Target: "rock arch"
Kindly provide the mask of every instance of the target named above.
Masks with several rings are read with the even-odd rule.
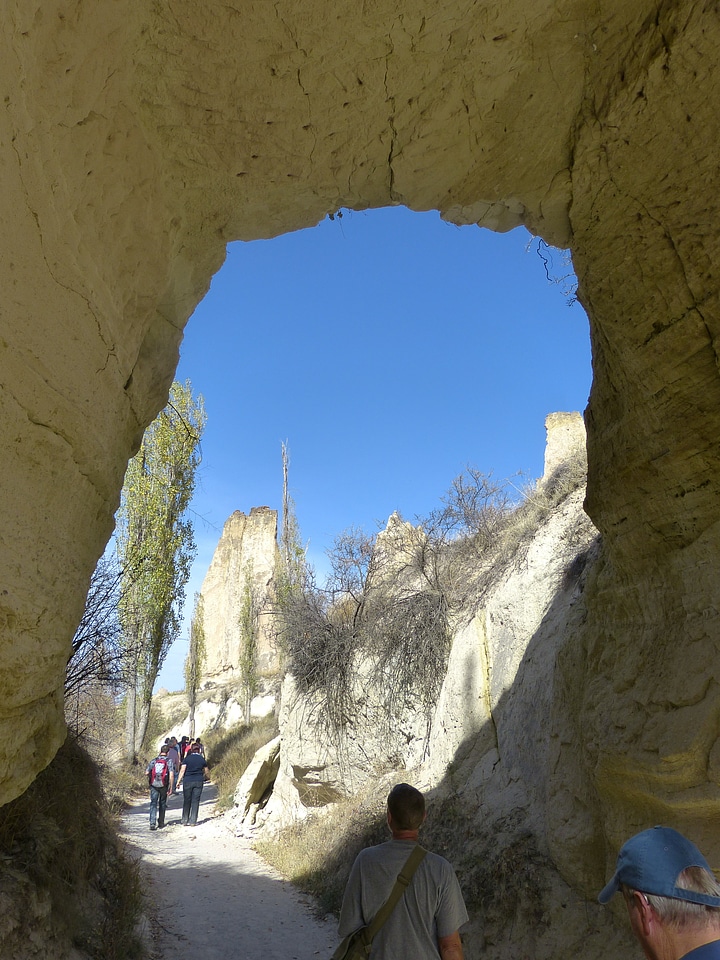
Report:
[[[71,5],[40,1],[6,5],[0,64],[5,94],[1,120],[2,300],[0,330],[2,465],[0,620],[2,638],[0,802],[19,794],[52,756],[63,735],[61,692],[65,656],[92,568],[110,532],[125,465],[167,392],[185,322],[206,290],[230,240],[268,237],[313,224],[341,206],[358,209],[398,203],[502,231],[522,222],[549,242],[571,247],[591,327],[595,378],[589,408],[589,511],[604,536],[604,561],[593,588],[593,620],[561,663],[554,724],[559,748],[553,808],[559,832],[579,797],[588,812],[566,870],[583,879],[583,861],[600,825],[613,838],[650,809],[699,821],[716,809],[718,704],[710,666],[718,641],[717,587],[720,402],[717,260],[718,22],[710,6],[696,2],[507,2],[378,0],[207,5],[192,12],[175,0],[140,5],[123,0]]]

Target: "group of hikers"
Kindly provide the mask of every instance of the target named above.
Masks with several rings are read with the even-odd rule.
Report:
[[[194,739],[184,736],[179,741],[174,735],[165,739],[158,755],[148,763],[146,770],[150,791],[150,811],[149,818],[151,831],[164,828],[168,797],[179,793],[181,786],[183,791],[183,805],[181,826],[196,826],[200,801],[205,780],[209,779],[209,769],[204,752],[204,747],[199,737]]]

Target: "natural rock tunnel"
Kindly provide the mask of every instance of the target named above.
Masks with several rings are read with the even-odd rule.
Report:
[[[718,807],[720,705],[713,668],[719,634],[718,605],[720,379],[718,375],[718,103],[720,24],[714,4],[695,2],[508,2],[379,0],[188,5],[104,0],[96,4],[6,3],[0,65],[5,100],[1,117],[2,221],[0,356],[3,509],[0,518],[3,666],[0,699],[0,802],[22,792],[63,739],[62,682],[67,651],[93,566],[110,533],[126,461],[164,400],[176,363],[182,328],[221,263],[228,240],[267,237],[313,224],[335,209],[404,204],[415,210],[437,208],[448,220],[503,230],[522,223],[549,242],[571,248],[591,329],[595,381],[587,414],[589,457],[588,511],[604,537],[603,560],[592,586],[586,629],[560,660],[552,723],[557,757],[548,814],[566,874],[589,886],[604,856],[601,837],[616,841],[648,815],[695,825],[695,840],[720,853],[707,819]]]

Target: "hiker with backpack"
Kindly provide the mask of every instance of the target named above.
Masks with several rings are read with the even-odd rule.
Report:
[[[166,743],[161,746],[159,755],[148,763],[146,770],[150,791],[150,809],[149,818],[151,831],[155,831],[158,827],[162,829],[165,825],[165,818],[168,792],[172,793],[175,776],[173,761],[168,757],[169,745]]]
[[[463,960],[463,951],[459,928],[469,919],[458,881],[450,863],[442,857],[424,850],[418,843],[418,833],[426,817],[423,793],[403,782],[392,788],[387,801],[387,821],[392,837],[390,841],[362,850],[356,859],[349,876],[340,914],[339,935],[345,939],[333,956],[338,960],[371,955],[372,960],[399,960],[406,957],[415,960]]]

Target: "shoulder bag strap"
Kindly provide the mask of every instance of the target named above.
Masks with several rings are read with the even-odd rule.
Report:
[[[376,914],[368,928],[367,935],[367,943],[371,941],[387,920],[410,883],[419,865],[425,856],[427,851],[418,844],[414,848],[399,874],[389,897]]]

